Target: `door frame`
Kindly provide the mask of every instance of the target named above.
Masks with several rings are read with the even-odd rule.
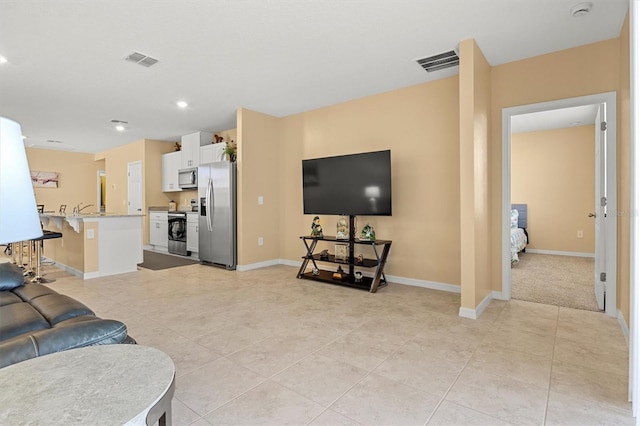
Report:
[[[101,178],[103,176],[105,176],[105,183],[106,181],[106,171],[104,170],[98,170],[97,173],[97,199],[96,201],[97,211],[101,211],[101,197],[102,193]],[[105,204],[105,212],[106,210],[106,202]],[[105,192],[106,190],[106,183],[105,185]]]
[[[606,228],[606,271],[607,276],[605,310],[606,315],[617,317],[617,278],[616,274],[617,258],[617,194],[616,190],[617,180],[616,155],[617,141],[617,125],[616,92],[603,93],[506,108],[502,109],[502,204],[501,209],[502,251],[502,290],[501,299],[507,300],[511,299],[512,284],[510,254],[510,236],[511,172],[511,116],[555,109],[606,103],[607,119],[607,138],[608,142],[606,150],[607,162],[607,203],[611,208],[605,224]]]

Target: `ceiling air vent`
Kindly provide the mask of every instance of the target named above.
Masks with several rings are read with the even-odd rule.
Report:
[[[432,72],[438,70],[455,66],[459,65],[459,58],[455,49],[447,52],[416,60],[419,65],[428,72]]]
[[[146,67],[150,67],[160,61],[159,60],[138,52],[134,51],[125,58],[125,60],[136,63],[142,66]]]
[[[57,140],[49,139],[45,141],[48,143],[61,144],[62,142],[63,141]]]

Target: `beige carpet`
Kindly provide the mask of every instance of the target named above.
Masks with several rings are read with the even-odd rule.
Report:
[[[527,253],[521,253],[519,262],[512,267],[512,298],[515,299],[585,310],[598,311],[594,290],[594,258],[588,258]]]

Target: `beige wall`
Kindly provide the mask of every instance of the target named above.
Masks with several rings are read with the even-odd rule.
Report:
[[[511,203],[528,204],[528,232],[531,239],[528,248],[542,250],[587,253],[595,253],[595,244],[594,219],[587,217],[588,213],[594,211],[595,165],[595,125],[586,125],[577,127],[513,134],[511,149]],[[577,238],[578,230],[583,231],[583,238]]]
[[[100,165],[94,159],[94,154],[68,152],[53,150],[27,148],[26,152],[30,170],[54,172],[59,172],[59,188],[34,188],[37,204],[44,204],[47,211],[58,211],[61,204],[66,204],[68,213],[72,212],[73,206],[81,203],[95,205],[87,211],[97,211],[96,203],[97,199],[97,173]]]
[[[500,291],[502,287],[501,272],[501,228],[502,214],[501,210],[502,188],[502,124],[501,120],[503,108],[606,92],[618,91],[620,79],[620,38],[609,40],[497,66],[492,68],[492,133],[491,170],[492,200],[491,204],[492,224],[492,253],[491,257],[493,290]],[[629,284],[619,282],[619,287]],[[620,302],[628,305],[628,300]]]
[[[312,215],[303,215],[302,198],[301,159],[391,149],[393,193],[393,217],[358,217],[357,232],[368,222],[374,227],[378,238],[393,240],[385,273],[408,278],[453,284],[460,284],[460,245],[458,87],[458,76],[410,87],[283,118],[278,140],[280,203],[278,210],[280,227],[279,234],[281,258],[299,262],[306,250],[298,237],[309,234]],[[337,216],[321,216],[323,225],[329,235],[335,235]],[[245,143],[243,133],[240,142]]]
[[[160,141],[143,139],[126,145],[121,146],[96,154],[96,160],[104,160],[106,175],[107,198],[106,207],[107,212],[116,213],[127,213],[128,209],[128,164],[137,161],[142,161],[143,179],[143,204],[142,213],[146,214],[148,207],[158,205],[167,206],[171,196],[162,192],[161,173],[161,154],[173,151],[173,142]],[[148,244],[149,218],[145,216],[143,222],[143,244]]]
[[[127,178],[128,168],[128,163],[136,161],[144,162],[144,140],[140,140],[129,144],[121,146],[96,154],[96,160],[105,160],[106,184],[106,211],[113,213],[127,213],[128,189]]]
[[[280,230],[280,219],[285,207],[280,202],[279,178],[282,161],[279,149],[281,142],[280,119],[246,109],[239,109],[237,115],[238,129],[237,133],[238,143],[237,162],[238,184],[237,182],[238,265],[248,265],[279,258],[280,252],[279,242],[282,237]],[[258,204],[258,196],[263,196],[263,205]],[[258,245],[258,237],[263,237],[263,246]]]
[[[459,74],[460,84],[459,106],[460,110],[460,211],[461,289],[461,308],[473,309],[487,297],[491,291],[490,249],[491,241],[489,166],[491,100],[491,68],[474,40],[464,40],[459,44],[460,60],[460,70]]]

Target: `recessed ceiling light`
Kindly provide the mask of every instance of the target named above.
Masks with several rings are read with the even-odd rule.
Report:
[[[8,62],[7,58],[3,56],[0,55],[0,64],[4,64]]]
[[[573,17],[582,17],[588,15],[591,11],[593,7],[593,3],[589,2],[583,2],[585,3],[581,3],[577,4],[570,9],[570,12]]]
[[[184,101],[180,101],[176,102],[176,104],[178,107],[183,109],[188,107],[188,103]]]
[[[122,132],[126,130],[125,124],[128,124],[128,122],[120,120],[114,120],[116,119],[110,121],[114,125],[114,127],[117,131]]]

